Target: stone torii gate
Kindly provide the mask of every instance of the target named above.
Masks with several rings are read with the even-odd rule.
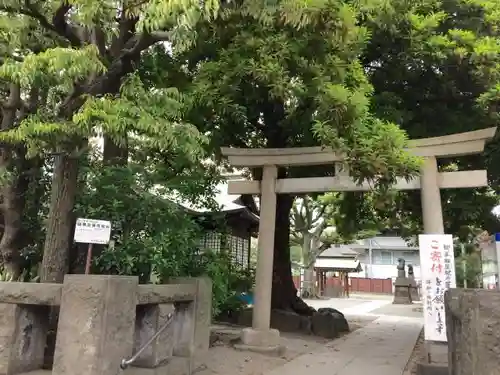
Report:
[[[259,149],[222,148],[222,153],[233,167],[263,167],[262,181],[229,181],[228,186],[228,194],[260,194],[260,217],[256,279],[252,328],[244,329],[242,335],[242,346],[250,350],[265,351],[279,349],[279,331],[270,328],[271,298],[276,207],[276,194],[340,191],[367,191],[371,189],[368,184],[356,184],[342,164],[344,158],[331,150],[326,150],[320,147],[302,147],[304,148]],[[444,228],[440,189],[453,188],[468,188],[488,186],[486,170],[480,170],[449,172],[438,172],[437,158],[462,156],[481,153],[484,149],[485,143],[495,135],[496,127],[476,131],[410,141],[409,151],[415,155],[422,157],[424,161],[419,179],[408,181],[400,178],[393,188],[400,190],[421,190],[424,232],[428,234],[444,234]],[[293,166],[324,165],[335,162],[336,172],[335,177],[318,177],[277,179],[278,167]]]

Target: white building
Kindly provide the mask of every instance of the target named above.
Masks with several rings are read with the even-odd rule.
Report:
[[[405,260],[407,266],[411,264],[413,266],[415,278],[420,280],[420,266],[419,251],[418,247],[410,246],[403,238],[396,236],[381,236],[383,235],[360,240],[348,247],[359,252],[359,258],[363,270],[357,274],[352,276],[378,279],[397,278],[397,269],[398,259],[401,258]]]

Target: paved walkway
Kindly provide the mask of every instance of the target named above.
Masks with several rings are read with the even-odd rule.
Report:
[[[375,299],[355,298],[330,298],[332,299],[318,300],[306,300],[306,303],[317,309],[327,307],[333,307],[340,311],[346,315],[372,315],[369,313],[386,306],[392,306],[392,298],[379,298]],[[376,315],[382,315],[381,313]]]
[[[305,373],[317,375],[401,375],[410,357],[422,327],[422,319],[408,318],[393,316],[382,316],[360,329],[340,339],[333,341],[322,349],[309,354],[303,355],[291,361],[284,365],[266,373],[263,375],[304,375]]]

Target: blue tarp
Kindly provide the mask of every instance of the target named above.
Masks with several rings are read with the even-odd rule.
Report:
[[[242,301],[248,305],[253,305],[253,296],[252,294],[242,293],[239,297],[241,301]]]

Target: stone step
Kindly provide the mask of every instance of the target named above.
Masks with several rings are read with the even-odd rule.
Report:
[[[433,342],[431,343],[427,343],[427,349],[430,353],[430,363],[432,364],[439,365],[443,365],[447,366],[448,364],[448,345],[445,343],[437,343]]]

